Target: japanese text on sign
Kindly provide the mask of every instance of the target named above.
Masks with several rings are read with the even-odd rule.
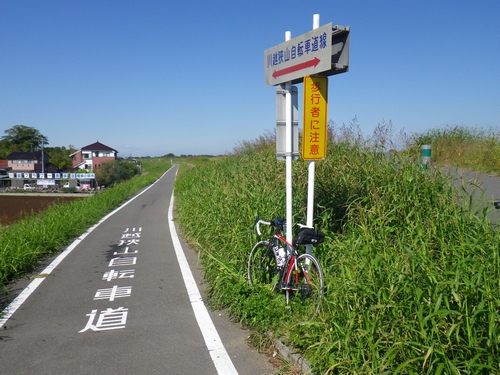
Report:
[[[303,127],[302,150],[302,156],[304,160],[323,160],[326,156],[327,132],[327,107],[328,77],[306,76],[304,79],[304,106]]]
[[[302,82],[304,76],[318,74],[332,69],[332,24],[330,24],[317,28],[264,51],[264,72],[266,85],[276,85],[285,82],[290,82],[295,83]]]
[[[277,66],[283,63],[290,61],[308,54],[316,52],[327,47],[327,33],[323,32],[320,36],[313,36],[308,39],[296,41],[295,43],[289,46],[283,46],[284,49],[280,49],[275,51],[272,51],[266,55],[267,63],[267,67]]]

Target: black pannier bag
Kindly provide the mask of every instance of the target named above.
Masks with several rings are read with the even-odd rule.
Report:
[[[298,244],[319,244],[323,242],[324,240],[325,234],[320,231],[316,230],[312,228],[302,228],[299,232],[296,242]]]

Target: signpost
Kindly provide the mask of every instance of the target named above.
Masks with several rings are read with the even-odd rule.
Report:
[[[284,94],[285,122],[285,153],[281,151],[282,147],[277,145],[277,158],[284,155],[286,163],[286,240],[292,244],[292,159],[293,155],[292,148],[293,135],[292,128],[292,84],[304,82],[304,114],[302,148],[302,155],[305,160],[309,160],[308,177],[307,226],[313,227],[314,184],[315,160],[320,160],[326,158],[327,124],[327,76],[347,72],[349,67],[350,27],[334,26],[330,23],[324,26],[319,27],[319,14],[314,14],[313,19],[313,30],[297,37],[292,40],[289,30],[285,34],[285,42],[264,51],[264,63],[265,81],[267,86],[282,85],[278,94]],[[277,97],[277,137],[280,132],[281,111],[278,107],[284,103]],[[307,252],[311,252],[311,246],[307,244]]]

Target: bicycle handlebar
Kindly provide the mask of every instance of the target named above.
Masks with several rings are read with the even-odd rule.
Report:
[[[260,237],[262,234],[260,230],[260,224],[266,225],[269,226],[275,226],[282,225],[286,224],[281,221],[284,219],[279,219],[268,221],[270,222],[262,220],[257,216],[255,220],[256,231]],[[306,225],[298,223],[296,224],[298,225],[300,229],[305,228],[311,228]]]
[[[269,226],[273,225],[272,222],[269,222],[261,220],[257,217],[256,220],[255,224],[256,226],[256,230],[260,237],[262,234],[260,230],[260,224],[268,225]]]

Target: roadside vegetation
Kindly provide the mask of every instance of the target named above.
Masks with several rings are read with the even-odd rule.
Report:
[[[495,143],[496,138],[484,139],[476,130],[433,131],[407,138],[405,146],[392,146],[390,124],[382,124],[369,139],[361,136],[355,125],[331,129],[327,158],[316,164],[315,225],[327,234],[325,242],[313,249],[324,269],[327,288],[321,312],[311,320],[286,307],[283,295],[264,289],[250,289],[246,279],[246,263],[252,245],[258,240],[253,224],[256,214],[266,220],[285,216],[285,163],[276,161],[274,137],[265,135],[251,142],[243,142],[233,154],[216,162],[185,170],[178,177],[175,186],[178,220],[184,235],[199,251],[210,289],[210,303],[217,308],[226,308],[234,319],[253,329],[255,344],[269,342],[269,332],[304,354],[319,374],[500,374],[500,234],[489,225],[487,211],[464,195],[439,168],[423,169],[420,163],[419,146],[425,142],[433,145],[433,160],[439,163],[482,170],[486,162],[474,166],[472,157],[459,160],[447,157],[462,144],[471,150]],[[293,200],[294,223],[306,221],[307,163],[294,161]],[[385,152],[392,148],[402,151]]]
[[[40,214],[31,216],[7,227],[0,227],[0,287],[4,287],[9,282],[31,271],[43,258],[60,252],[62,247],[68,244],[76,237],[85,232],[88,228],[96,223],[104,216],[134,194],[155,181],[170,167],[170,161],[155,158],[142,161],[143,174],[122,182],[114,184],[112,188],[104,190],[95,195],[66,204],[52,207]]]
[[[439,164],[444,166],[457,167],[496,175],[500,175],[500,131],[490,128],[485,129],[479,128],[471,128],[463,126],[449,126],[443,129],[432,129],[418,136],[418,143],[432,145],[432,157]]]
[[[134,176],[140,173],[140,166],[128,160],[121,159],[102,164],[100,169],[96,171],[96,180],[99,185],[110,186],[114,184],[128,180]]]

